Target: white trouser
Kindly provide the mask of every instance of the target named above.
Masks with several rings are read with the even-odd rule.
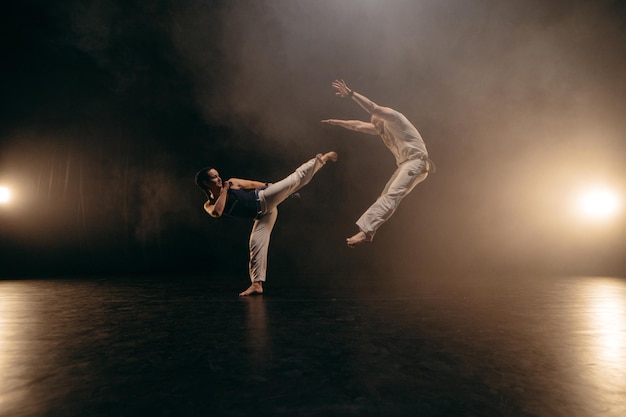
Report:
[[[304,186],[309,183],[315,174],[324,164],[319,156],[310,160],[303,164],[287,177],[278,182],[271,184],[266,188],[257,192],[261,206],[261,212],[254,222],[250,236],[249,243],[250,254],[249,267],[249,274],[252,282],[265,282],[266,278],[267,262],[267,257],[271,233],[278,215],[278,210],[277,206],[291,195]]]
[[[416,185],[425,180],[428,174],[426,171],[426,161],[419,159],[404,162],[397,168],[387,183],[379,197],[356,222],[357,226],[370,237],[372,238],[380,226],[391,217],[399,205],[401,201]]]

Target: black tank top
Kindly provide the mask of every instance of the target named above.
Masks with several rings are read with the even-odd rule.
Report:
[[[224,214],[236,217],[240,217],[252,219],[256,218],[260,210],[260,209],[255,190],[248,190],[228,189],[228,198],[224,210]]]

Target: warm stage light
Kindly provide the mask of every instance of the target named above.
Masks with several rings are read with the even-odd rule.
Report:
[[[6,187],[0,186],[0,204],[4,204],[8,203],[11,199],[11,193],[10,189]]]
[[[584,191],[578,196],[577,207],[579,214],[588,219],[595,220],[608,220],[618,215],[621,208],[621,203],[619,195],[615,192],[607,188],[602,188],[598,187]]]

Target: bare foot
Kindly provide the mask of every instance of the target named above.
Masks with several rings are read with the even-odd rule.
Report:
[[[262,294],[263,292],[262,282],[253,282],[250,287],[246,290],[240,293],[239,296],[246,296],[254,294]]]
[[[323,155],[320,155],[320,159],[325,163],[329,160],[333,162],[336,162],[338,158],[337,152],[331,151]]]
[[[359,232],[351,237],[346,239],[346,242],[349,247],[355,247],[360,244],[367,242],[370,242],[374,239],[370,236],[368,236],[365,232],[361,231],[359,231]]]

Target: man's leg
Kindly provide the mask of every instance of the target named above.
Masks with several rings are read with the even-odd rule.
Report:
[[[329,160],[333,162],[337,160],[337,154],[332,151],[325,154],[319,154],[314,158],[306,162],[299,167],[291,174],[282,180],[271,185],[265,189],[259,192],[259,196],[263,211],[270,211],[277,206],[291,195],[310,182],[317,171]]]
[[[360,231],[351,237],[346,239],[348,246],[353,247],[363,243],[372,241],[377,229],[393,215],[402,200],[414,187],[425,179],[427,174],[423,169],[424,162],[420,160],[408,161],[398,167],[388,182],[379,197],[357,221],[356,223]],[[416,176],[414,172],[421,172]]]
[[[246,290],[238,295],[245,296],[253,294],[263,294],[263,284],[266,280],[267,262],[268,252],[271,234],[277,218],[278,212],[276,208],[258,219],[254,222],[250,236],[249,243],[250,256],[249,263],[249,275],[252,282],[251,286]]]

